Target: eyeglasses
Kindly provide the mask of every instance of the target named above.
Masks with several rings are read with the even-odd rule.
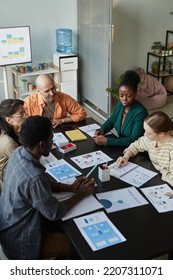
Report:
[[[14,115],[11,117],[16,118],[22,118],[27,115],[25,110],[24,110],[19,113],[21,114]]]

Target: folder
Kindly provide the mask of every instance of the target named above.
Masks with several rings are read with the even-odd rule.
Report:
[[[73,141],[75,141],[86,140],[87,138],[79,129],[75,129],[73,130],[65,131],[66,135]]]

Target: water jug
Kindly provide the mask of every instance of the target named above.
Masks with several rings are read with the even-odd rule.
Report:
[[[57,29],[56,32],[56,44],[57,46],[56,51],[59,52],[67,53],[67,54],[72,52],[72,30],[70,29],[64,28],[60,28],[62,29]]]

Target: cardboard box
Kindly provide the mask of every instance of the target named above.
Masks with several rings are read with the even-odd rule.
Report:
[[[59,151],[63,153],[64,154],[65,154],[76,149],[76,145],[72,143],[70,143],[64,146],[61,146],[59,149]]]

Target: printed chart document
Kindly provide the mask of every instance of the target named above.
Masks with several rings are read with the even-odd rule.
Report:
[[[68,219],[73,218],[77,216],[79,216],[83,214],[97,210],[104,207],[102,205],[93,195],[91,195],[83,199],[70,210],[66,213],[66,214],[62,219],[63,221]]]
[[[117,163],[115,161],[113,164],[109,165],[110,171],[110,175],[114,176],[115,177],[119,178],[133,170],[133,169],[137,167],[137,165],[133,163],[130,162],[126,163],[128,164],[122,167],[118,167]]]
[[[158,185],[145,188],[140,189],[142,190],[142,191],[148,199],[153,205],[159,213],[167,212],[169,211],[173,211],[173,190],[166,184],[161,184],[163,185]]]
[[[112,160],[112,158],[111,158],[104,153],[100,150],[86,154],[80,155],[81,156],[72,157],[71,160],[75,163],[82,169],[90,167],[104,163],[106,163]]]
[[[68,163],[63,159],[62,159],[60,160],[59,160],[57,165],[52,167],[47,168],[46,172],[52,176],[55,180],[62,183],[67,180],[78,176],[81,175],[81,172],[80,172],[71,165]]]
[[[87,125],[79,127],[79,129],[87,134],[92,137],[94,136],[96,130],[101,128],[100,127],[98,124],[94,123],[94,124]]]
[[[126,188],[110,191],[96,194],[96,196],[104,207],[108,213],[114,212],[143,205],[148,204],[148,202],[139,192],[135,187],[128,187],[130,188]]]
[[[57,158],[50,153],[48,157],[44,157],[42,156],[40,161],[43,166],[45,166],[46,170],[46,172],[50,175],[58,182],[66,183],[67,184],[71,184],[77,176],[81,175],[81,172],[68,163],[63,159],[58,160]]]
[[[88,215],[73,219],[81,233],[93,251],[99,250],[119,243],[126,241],[126,239],[108,218],[105,214],[105,213],[101,211],[102,212],[98,212]]]
[[[126,182],[136,187],[140,187],[143,185],[152,178],[157,175],[157,173],[149,170],[138,165],[130,162],[128,162],[127,165],[126,165],[122,167],[117,167],[119,166],[115,163],[114,163],[109,166],[110,170],[110,175],[121,179],[121,180]]]
[[[50,166],[50,168],[57,165],[59,160],[51,153],[49,153],[49,155],[47,157],[43,156],[41,156],[40,162],[47,170]]]
[[[100,129],[100,126],[97,124],[89,124],[91,125],[87,125],[79,127],[79,129],[89,135],[89,136],[94,137],[95,131],[98,129]],[[117,131],[114,129],[110,130],[112,131],[106,133],[105,136],[107,136],[113,134],[117,137],[119,137]]]

